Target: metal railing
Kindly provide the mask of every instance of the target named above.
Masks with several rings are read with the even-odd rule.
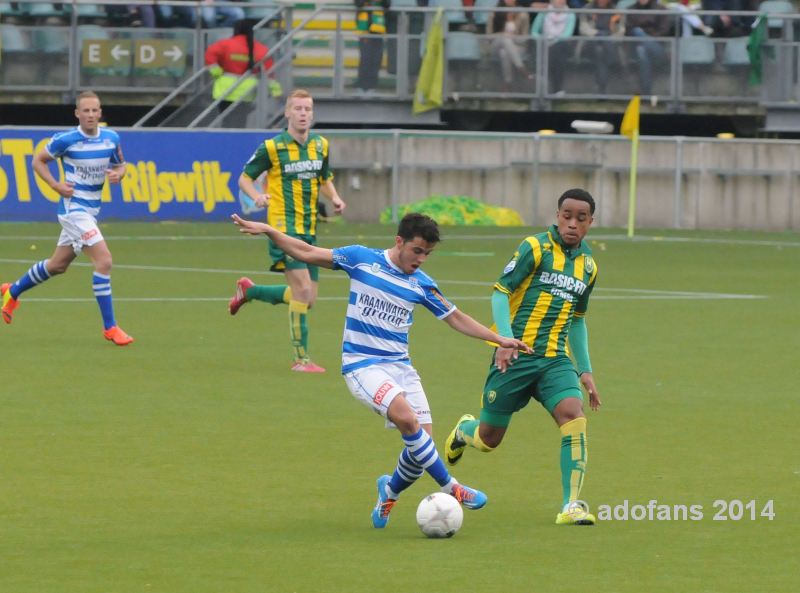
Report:
[[[533,78],[515,76],[510,83],[502,78],[502,61],[496,46],[497,35],[482,33],[487,9],[446,10],[445,52],[446,60],[444,87],[448,109],[489,109],[498,101],[512,101],[534,110],[550,109],[562,104],[592,106],[642,93],[655,109],[681,113],[706,103],[706,111],[719,108],[762,110],[767,106],[800,104],[800,41],[796,41],[800,14],[769,14],[769,34],[761,51],[763,65],[760,84],[750,84],[751,67],[745,34],[733,38],[680,35],[682,14],[671,11],[646,11],[672,20],[673,35],[646,40],[661,49],[651,66],[652,90],[643,88],[638,50],[645,41],[635,37],[570,37],[554,43],[541,37],[521,36],[514,39]],[[202,55],[209,42],[227,32],[220,28],[206,29],[198,16],[195,28],[140,28],[99,26],[87,22],[78,10],[85,3],[72,0],[65,25],[47,25],[47,16],[34,26],[23,20],[9,26],[7,14],[2,14],[0,77],[4,91],[47,91],[76,94],[82,89],[170,97],[160,103],[176,103],[203,93],[204,69]],[[353,29],[354,9],[352,5],[322,5],[297,22],[291,12],[293,3],[228,2],[224,5],[278,10],[278,30],[260,26],[270,48],[281,42],[280,51],[270,52],[281,64],[272,71],[289,88],[302,85],[319,98],[349,101],[364,98],[354,82],[362,36]],[[436,8],[399,7],[388,14],[388,34],[374,37],[383,40],[383,62],[376,87],[368,95],[376,100],[411,103],[424,48],[425,34]],[[601,89],[596,80],[597,48],[604,45],[610,57],[608,86]],[[261,82],[256,108],[258,126],[271,122],[275,112]],[[174,2],[170,4],[190,8],[200,15],[204,2]],[[158,54],[158,62],[143,63],[141,53]],[[724,13],[755,20],[757,12]],[[108,6],[127,6],[126,0],[108,0]],[[572,10],[579,17],[603,11]],[[555,88],[554,73],[561,75],[562,88]],[[697,11],[698,16],[711,17],[722,13]],[[224,114],[210,125],[227,124]],[[629,17],[642,11],[614,11]]]

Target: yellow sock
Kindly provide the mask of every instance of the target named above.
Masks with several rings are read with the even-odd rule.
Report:
[[[308,304],[299,301],[291,300],[289,304],[290,334],[295,360],[299,361],[308,359],[308,331],[307,320]]]
[[[559,427],[561,435],[560,465],[562,476],[562,489],[563,495],[562,506],[578,499],[583,483],[588,455],[586,433],[586,417],[579,417],[564,424]]]
[[[480,422],[477,420],[470,420],[460,424],[460,431],[464,441],[470,446],[484,452],[490,452],[495,449],[485,444],[480,437],[479,432],[479,428]]]

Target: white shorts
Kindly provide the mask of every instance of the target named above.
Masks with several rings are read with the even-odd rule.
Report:
[[[411,365],[400,363],[380,363],[352,371],[344,375],[345,382],[353,395],[361,402],[385,418],[387,410],[393,399],[399,395],[404,394],[407,401],[415,412],[419,424],[428,424],[432,422],[430,407],[417,372]],[[386,422],[386,428],[395,428],[394,424],[387,417]]]
[[[58,219],[62,227],[62,231],[57,242],[57,246],[64,246],[71,245],[76,254],[80,254],[83,247],[88,246],[90,247],[104,240],[95,218],[90,214],[84,211],[77,211],[63,215],[58,215]]]

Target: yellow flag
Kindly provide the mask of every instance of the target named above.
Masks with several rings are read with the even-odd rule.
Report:
[[[639,132],[640,106],[640,96],[638,95],[632,97],[625,111],[621,126],[620,133],[632,139],[634,135],[634,132]]]
[[[440,107],[442,103],[444,71],[444,48],[442,26],[441,22],[443,10],[440,8],[435,15],[434,20],[427,34],[426,46],[416,86],[413,103],[413,113],[417,114]]]

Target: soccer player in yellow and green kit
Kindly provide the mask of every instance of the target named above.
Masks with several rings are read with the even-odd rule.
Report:
[[[508,349],[498,348],[495,360],[509,362],[505,373],[492,365],[483,390],[480,418],[465,414],[447,438],[445,448],[447,462],[452,466],[460,460],[468,445],[486,453],[492,451],[501,443],[514,413],[527,405],[531,398],[542,404],[555,420],[561,433],[560,461],[563,496],[556,524],[592,525],[595,521],[586,504],[578,498],[583,482],[587,457],[586,419],[583,412],[582,384],[589,396],[590,407],[596,411],[602,403],[593,379],[584,317],[597,276],[597,266],[584,239],[593,220],[595,202],[589,193],[581,189],[570,189],[559,198],[556,223],[543,233],[528,237],[522,242],[494,286],[492,308],[497,334],[520,339],[534,349],[532,354],[520,354]],[[568,355],[570,351],[575,360],[574,364]]]
[[[332,180],[333,175],[329,167],[329,140],[310,131],[313,120],[313,97],[306,91],[298,88],[287,97],[285,110],[288,126],[282,133],[262,143],[248,161],[239,179],[239,187],[260,207],[268,207],[267,221],[272,227],[315,246],[319,191],[332,202],[335,214],[341,213],[347,205],[339,196]],[[269,251],[273,264],[270,270],[284,273],[287,281],[286,285],[256,285],[248,278],[242,278],[237,282],[235,295],[229,303],[229,312],[234,316],[243,304],[251,300],[259,300],[274,304],[289,304],[290,332],[294,358],[292,371],[318,373],[326,370],[311,361],[308,351],[308,310],[316,301],[319,268],[292,258],[270,240]],[[256,187],[254,181],[266,171],[266,181],[263,189]]]

